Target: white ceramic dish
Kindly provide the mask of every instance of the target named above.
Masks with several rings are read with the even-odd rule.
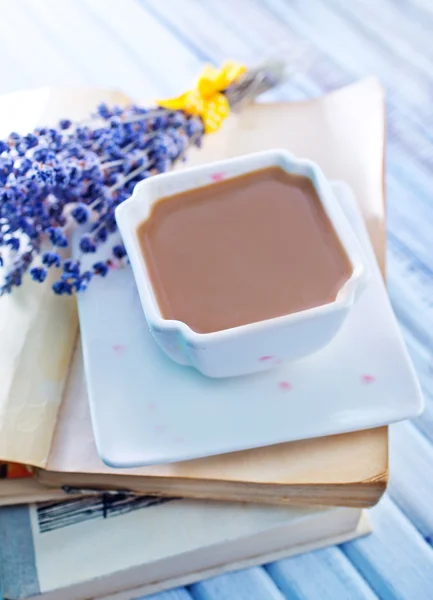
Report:
[[[132,272],[127,268],[111,272],[108,277],[94,280],[86,293],[78,296],[81,332],[87,383],[96,444],[102,460],[111,466],[123,468],[184,460],[284,442],[375,427],[418,415],[423,407],[421,393],[397,324],[358,209],[347,186],[334,184],[333,189],[362,244],[371,272],[371,278],[363,295],[356,304],[333,341],[321,351],[305,359],[264,372],[242,377],[218,379],[204,377],[194,369],[176,365],[155,344],[144,319]]]
[[[329,184],[319,167],[310,161],[297,159],[285,150],[269,150],[184,170],[167,173],[146,180],[137,185],[131,198],[116,208],[116,219],[129,256],[143,308],[151,333],[167,355],[180,364],[193,366],[203,374],[212,377],[223,377],[241,375],[269,369],[283,360],[296,360],[319,350],[331,341],[341,326],[367,282],[368,274],[358,241],[342,211]],[[148,217],[153,204],[161,198],[211,184],[215,177],[229,179],[246,173],[273,166],[278,166],[287,172],[303,175],[311,179],[326,212],[350,260],[353,270],[352,275],[339,292],[334,302],[285,316],[211,333],[197,333],[182,321],[163,319],[157,304],[137,235],[137,226]]]

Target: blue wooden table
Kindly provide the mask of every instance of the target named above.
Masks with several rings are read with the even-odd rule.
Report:
[[[176,93],[188,86],[205,61],[217,63],[228,57],[252,62],[277,45],[308,44],[312,58],[306,72],[297,75],[272,97],[286,100],[313,97],[372,73],[378,75],[387,89],[388,127],[387,168],[388,217],[388,283],[391,299],[426,397],[426,412],[414,422],[391,427],[391,480],[388,494],[370,514],[375,534],[349,543],[234,574],[156,596],[160,600],[243,600],[312,599],[331,600],[369,598],[425,600],[433,597],[433,45],[433,2],[429,0],[352,0],[120,0],[0,0],[0,92],[45,85],[87,84],[119,88],[134,97],[143,99]]]

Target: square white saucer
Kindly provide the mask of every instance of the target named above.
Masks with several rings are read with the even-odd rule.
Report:
[[[334,340],[322,351],[295,363],[282,365],[263,373],[226,379],[208,379],[193,369],[175,364],[158,348],[147,327],[130,267],[116,270],[104,278],[97,278],[78,300],[85,369],[96,444],[102,460],[109,466],[123,468],[179,461],[302,439],[341,433],[380,426],[418,415],[422,411],[423,402],[417,379],[406,350],[356,202],[350,189],[343,183],[337,182],[332,184],[345,212],[362,244],[371,267],[372,276],[367,288]]]

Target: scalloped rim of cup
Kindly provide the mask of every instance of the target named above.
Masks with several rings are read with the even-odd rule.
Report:
[[[370,275],[360,246],[324,174],[317,164],[307,159],[299,159],[286,150],[275,149],[245,155],[157,175],[138,183],[135,187],[131,196],[116,208],[115,215],[118,226],[129,257],[145,313],[148,319],[157,330],[164,332],[178,332],[193,344],[202,344],[207,339],[225,339],[242,334],[247,331],[259,331],[264,328],[273,329],[291,323],[297,323],[334,312],[336,308],[348,308],[353,305],[356,295],[365,288]],[[334,301],[297,312],[209,333],[199,333],[190,328],[185,322],[173,319],[166,319],[160,313],[151,282],[147,275],[145,259],[140,249],[137,233],[137,228],[147,217],[142,218],[131,226],[129,214],[135,204],[147,202],[147,215],[150,216],[152,206],[163,198],[174,194],[162,194],[150,201],[143,199],[147,190],[154,186],[157,178],[159,184],[168,183],[179,177],[201,172],[211,173],[256,157],[266,156],[276,156],[281,160],[269,165],[280,167],[288,173],[294,173],[280,162],[294,164],[303,174],[311,179],[321,202],[348,257],[352,267],[352,274],[339,291]],[[203,186],[192,185],[184,189],[195,189]],[[258,170],[256,167],[243,171],[246,173]],[[224,180],[236,177],[228,175]],[[305,171],[309,172],[312,176],[307,175]],[[204,185],[213,185],[209,182]]]

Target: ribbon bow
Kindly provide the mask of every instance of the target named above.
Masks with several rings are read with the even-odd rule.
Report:
[[[187,113],[201,117],[204,125],[204,129],[207,134],[218,130],[222,122],[230,114],[230,107],[227,98],[223,92],[230,85],[242,74],[246,71],[246,67],[233,61],[226,61],[220,69],[207,65],[204,69],[197,81],[196,87],[177,97],[158,101],[157,104],[162,107],[173,110],[182,110]]]

